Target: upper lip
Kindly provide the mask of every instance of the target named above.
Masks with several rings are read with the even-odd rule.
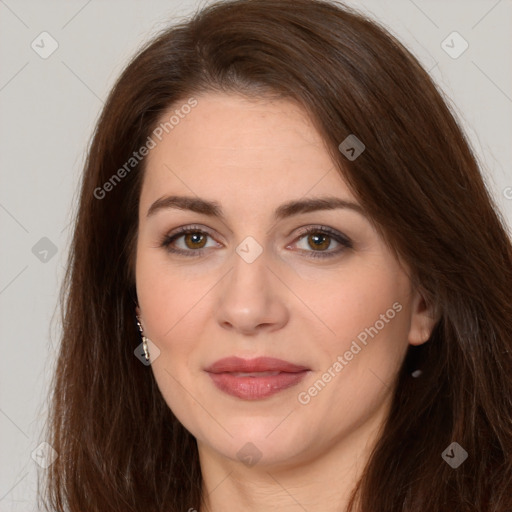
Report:
[[[247,373],[255,372],[278,371],[291,373],[295,373],[308,370],[306,366],[297,365],[284,360],[268,357],[260,357],[252,359],[245,359],[233,356],[221,359],[209,366],[205,371],[212,373],[236,372]]]

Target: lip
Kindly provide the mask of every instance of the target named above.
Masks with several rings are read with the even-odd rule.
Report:
[[[307,367],[294,364],[284,360],[267,357],[260,357],[253,359],[245,359],[237,357],[228,357],[217,361],[205,369],[218,389],[232,396],[247,400],[257,400],[266,398],[295,385],[304,379],[309,370]]]

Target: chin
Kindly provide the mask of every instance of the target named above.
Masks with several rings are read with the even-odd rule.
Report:
[[[212,438],[211,436],[203,437],[202,442],[219,454],[234,461],[238,461],[250,467],[255,465],[262,467],[288,465],[294,462],[299,462],[301,455],[309,444],[305,438],[307,430],[304,426],[298,432],[285,418],[285,414],[269,418],[250,418],[246,417],[232,422],[224,422],[225,427],[233,437],[225,436]]]

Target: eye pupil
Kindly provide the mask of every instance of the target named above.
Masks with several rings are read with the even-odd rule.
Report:
[[[313,234],[308,236],[308,242],[312,248],[321,249],[327,249],[329,246],[329,236],[324,234]],[[313,243],[313,245],[310,244],[311,240]]]

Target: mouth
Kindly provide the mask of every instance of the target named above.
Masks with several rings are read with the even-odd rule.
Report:
[[[236,357],[230,357],[219,360],[205,369],[215,385],[220,391],[244,400],[258,400],[263,399],[285,390],[301,382],[310,370],[309,368],[279,359],[264,357],[253,359],[244,359]]]

